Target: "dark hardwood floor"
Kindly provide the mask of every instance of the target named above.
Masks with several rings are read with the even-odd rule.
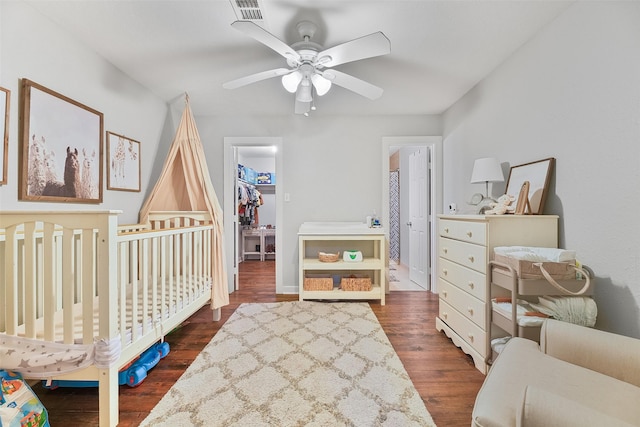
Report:
[[[386,296],[386,306],[380,306],[379,302],[372,301],[371,306],[399,356],[438,427],[468,427],[471,422],[471,413],[476,395],[485,377],[476,370],[470,357],[461,352],[443,333],[438,333],[435,328],[435,320],[438,310],[438,297],[429,292],[395,291]],[[209,307],[204,307],[181,326],[167,335],[166,339],[172,350],[149,374],[145,381],[137,387],[120,386],[120,427],[137,426],[146,416],[195,358],[239,305],[246,302],[265,302],[297,300],[297,295],[275,295],[274,261],[247,261],[240,264],[240,277],[241,289],[230,295],[230,304],[222,309],[222,318],[220,322],[211,322],[212,314]],[[35,383],[34,390],[48,410],[52,427],[77,425],[98,426],[98,388],[60,388],[56,390],[48,390]]]

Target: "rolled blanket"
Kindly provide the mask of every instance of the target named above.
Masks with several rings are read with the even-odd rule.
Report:
[[[590,327],[595,326],[597,315],[597,306],[595,302],[592,298],[579,296],[573,297],[568,297],[562,296],[558,297],[550,296],[543,296],[538,298],[539,304],[530,303],[533,308],[558,320],[564,321],[575,324]]]

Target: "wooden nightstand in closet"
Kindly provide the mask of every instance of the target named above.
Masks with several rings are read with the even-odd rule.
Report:
[[[489,295],[490,285],[487,281],[487,266],[493,255],[493,248],[497,246],[521,246],[558,247],[558,217],[551,215],[439,215],[438,220],[438,271],[439,315],[436,319],[436,329],[445,333],[458,346],[473,358],[475,366],[485,374],[487,370],[487,361],[491,353],[490,348],[491,334],[489,325],[491,305]]]

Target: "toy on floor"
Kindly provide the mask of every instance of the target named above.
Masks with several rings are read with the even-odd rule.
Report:
[[[123,368],[118,375],[120,386],[125,384],[131,387],[137,387],[147,376],[147,372],[156,365],[163,358],[169,353],[170,349],[168,342],[157,342],[139,356],[139,358]],[[55,380],[51,381],[43,380],[42,383],[45,388],[54,390],[59,387],[76,387],[80,388],[91,387],[98,387],[99,381],[63,380]]]

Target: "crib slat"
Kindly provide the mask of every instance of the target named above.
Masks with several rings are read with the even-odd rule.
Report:
[[[137,326],[138,316],[138,270],[136,266],[138,265],[138,247],[137,242],[135,242],[129,246],[129,256],[128,265],[130,266],[129,273],[129,283],[131,287],[131,326],[130,324],[131,332],[131,343],[137,341],[139,333]]]
[[[83,344],[92,344],[94,335],[93,324],[94,313],[93,312],[93,302],[96,290],[95,276],[96,266],[95,235],[93,229],[83,229],[82,232],[80,257],[82,261],[82,289],[81,296],[82,300],[83,324]]]
[[[167,299],[166,273],[167,240],[166,236],[162,236],[160,239],[159,269],[160,289],[160,295],[161,318],[164,319],[169,316],[170,311],[169,302]]]
[[[6,296],[5,311],[5,324],[6,332],[10,335],[15,335],[17,330],[18,322],[18,277],[17,264],[18,242],[16,234],[16,227],[7,227],[5,234],[6,238],[5,270],[5,292]]]
[[[127,254],[127,249],[130,242],[123,242],[118,245],[119,256],[118,257],[118,263],[117,288],[119,292],[118,298],[119,302],[118,304],[119,310],[118,314],[121,340],[122,344],[126,343],[127,320],[126,318],[127,308],[126,294],[128,273],[126,268],[128,259]]]
[[[158,300],[157,302],[158,294],[158,265],[159,261],[158,256],[158,238],[151,238],[151,281],[152,279],[151,288],[151,307],[150,307],[152,319],[154,325],[157,320],[161,321],[162,317],[155,319],[159,312],[158,309]]]
[[[167,237],[168,248],[167,252],[168,272],[167,272],[169,291],[169,303],[172,307],[171,310],[171,314],[175,309],[175,305],[174,303],[176,299],[175,297],[174,280],[174,261],[173,263],[175,248],[175,236]]]
[[[148,272],[150,271],[149,260],[149,239],[144,239],[141,241],[142,245],[142,250],[140,260],[142,275],[141,279],[142,281],[142,312],[140,316],[140,321],[142,328],[142,336],[146,335],[149,331],[149,327],[147,319],[149,319],[149,303],[148,299],[149,291],[149,280]]]
[[[24,281],[23,285],[24,293],[24,315],[23,322],[25,326],[25,336],[28,338],[35,338],[36,328],[36,299],[37,263],[35,239],[35,223],[31,222],[24,225]]]
[[[74,291],[75,286],[74,273],[74,264],[73,259],[75,255],[74,246],[74,233],[72,229],[64,228],[62,236],[62,274],[63,286],[62,293],[63,315],[63,339],[65,344],[70,344],[74,343],[73,325],[74,319],[73,307],[75,298]]]
[[[55,225],[51,223],[45,223],[43,227],[43,256],[42,265],[43,287],[43,313],[44,335],[45,340],[50,341],[55,341],[55,327],[54,316],[56,309],[56,270],[56,265],[54,257],[54,241]]]

